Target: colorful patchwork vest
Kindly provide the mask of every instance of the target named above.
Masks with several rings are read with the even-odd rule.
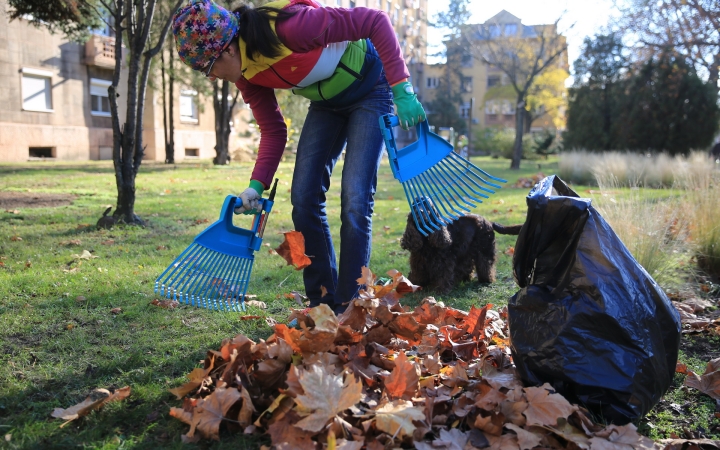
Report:
[[[291,88],[294,93],[328,106],[341,106],[353,103],[366,95],[376,84],[382,72],[382,64],[376,51],[369,39],[347,42],[333,43],[324,48],[317,48],[305,53],[294,52],[281,44],[279,56],[271,58],[256,54],[254,61],[246,57],[246,43],[240,38],[239,46],[242,57],[242,69],[244,78],[254,84],[277,89]],[[280,0],[263,5],[280,9],[299,4],[303,4],[313,8],[320,7],[311,0]],[[271,27],[275,32],[275,21],[270,21]]]

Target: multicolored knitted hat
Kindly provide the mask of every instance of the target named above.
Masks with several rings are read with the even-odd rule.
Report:
[[[213,62],[217,59],[229,44],[237,33],[239,28],[239,21],[235,14],[216,4],[211,0],[192,0],[190,4],[178,9],[173,18],[173,32],[179,57],[182,61],[193,69],[203,71]]]

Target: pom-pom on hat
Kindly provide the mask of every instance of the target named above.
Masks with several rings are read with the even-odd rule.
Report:
[[[182,7],[174,14],[172,27],[178,54],[181,60],[193,69],[205,72],[210,66],[221,54],[230,43],[239,30],[239,21],[235,14],[216,4],[211,0],[192,0],[190,4]]]

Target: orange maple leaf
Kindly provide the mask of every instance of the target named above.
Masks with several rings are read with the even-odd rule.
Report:
[[[395,367],[390,374],[385,380],[385,388],[390,398],[401,398],[406,400],[410,400],[416,394],[421,373],[420,368],[416,363],[408,360],[405,352],[400,352],[398,356],[395,360]]]
[[[305,256],[305,242],[304,237],[301,232],[293,231],[295,230],[283,233],[286,239],[283,242],[275,251],[287,261],[288,265],[293,265],[298,270],[308,267],[312,262],[306,254]]]

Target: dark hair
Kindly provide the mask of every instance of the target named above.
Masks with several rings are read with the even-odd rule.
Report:
[[[274,20],[277,22],[288,19],[294,15],[296,11],[291,11],[263,6],[255,9],[247,5],[242,5],[233,12],[239,15],[239,37],[246,43],[246,57],[253,61],[255,55],[258,54],[270,58],[280,55],[281,42],[270,26],[270,21]]]

